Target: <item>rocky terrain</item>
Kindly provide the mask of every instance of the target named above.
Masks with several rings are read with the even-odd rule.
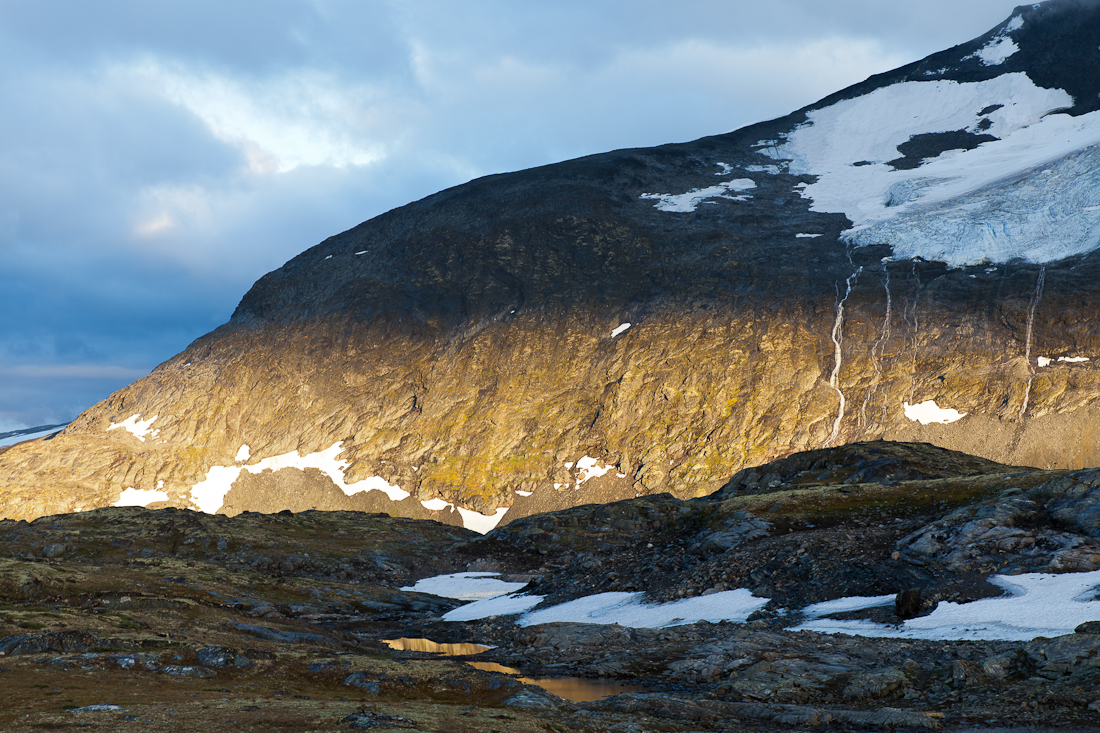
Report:
[[[0,516],[21,519],[115,505],[200,508],[207,512],[349,510],[431,519],[482,530],[535,513],[664,493],[683,499],[711,494],[738,471],[799,451],[879,438],[929,442],[1004,463],[1058,469],[1098,465],[1099,332],[1095,315],[1100,277],[1099,74],[1082,73],[1100,64],[1100,6],[1091,0],[1056,0],[1022,7],[984,36],[851,87],[784,118],[684,144],[616,151],[520,172],[482,178],[391,211],[312,247],[254,284],[228,323],[87,412],[55,436],[0,449]]]
[[[685,501],[666,494],[528,516],[484,535],[431,521],[349,511],[218,515],[175,509],[107,508],[24,521],[0,520],[0,674],[5,690],[0,727],[12,731],[76,728],[110,730],[388,730],[458,731],[1099,730],[1100,622],[1081,624],[1075,633],[1026,641],[955,641],[866,637],[798,630],[814,603],[849,596],[901,595],[908,600],[830,616],[892,624],[931,614],[937,606],[1005,595],[991,575],[1100,569],[1100,470],[1039,470],[1008,466],[922,444],[879,442],[806,452],[739,474],[713,495]],[[742,622],[701,622],[655,628],[561,622],[517,626],[514,614],[464,622],[442,619],[465,602],[409,590],[416,580],[459,571],[491,571],[543,597],[540,608],[606,591],[644,591],[648,603],[707,596],[728,588],[747,588],[767,603]],[[562,677],[635,684],[634,691],[598,699],[566,700],[529,680]],[[383,641],[402,638],[491,646],[477,655],[450,657],[392,648]],[[522,680],[485,662],[523,672]]]

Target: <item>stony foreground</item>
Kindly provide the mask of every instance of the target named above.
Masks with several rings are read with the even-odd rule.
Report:
[[[1003,592],[985,580],[990,573],[1096,569],[1098,473],[1015,469],[917,444],[869,443],[803,454],[740,474],[713,496],[685,502],[666,495],[532,516],[484,536],[433,522],[351,512],[214,516],[179,510],[108,509],[0,524],[0,636],[0,729],[203,730],[643,731],[742,730],[1089,730],[1100,725],[1100,623],[1058,638],[1016,642],[873,639],[790,630],[801,607],[840,596],[922,591],[913,613],[927,613],[941,600],[967,601]],[[640,590],[655,602],[744,586],[772,601],[745,623],[698,623],[654,630],[570,623],[519,627],[510,616],[457,624],[439,618],[462,602],[400,589],[420,578],[465,570],[494,570],[546,597],[543,606],[606,590]],[[532,676],[574,676],[641,683],[643,691],[586,702],[567,701],[505,673],[477,670],[463,660],[501,663]],[[449,658],[392,650],[380,641],[399,637],[494,645],[475,657]],[[885,622],[899,621],[890,607],[848,614]]]

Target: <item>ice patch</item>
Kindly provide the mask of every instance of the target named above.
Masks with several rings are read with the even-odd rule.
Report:
[[[520,614],[525,613],[543,600],[544,596],[534,595],[504,595],[493,598],[473,602],[455,609],[443,615],[442,619],[446,621],[469,621],[503,615]]]
[[[336,456],[342,452],[342,440],[325,450],[302,456],[296,451],[264,459],[253,465],[227,467],[214,465],[208,472],[205,479],[191,487],[192,503],[206,513],[216,513],[222,506],[226,495],[242,470],[257,474],[265,470],[279,471],[285,468],[296,468],[303,471],[309,468],[315,468],[326,474],[347,496],[373,490],[383,491],[391,500],[398,501],[407,498],[410,494],[398,486],[390,484],[380,476],[370,477],[349,485],[345,481],[345,472],[349,466],[347,460],[336,460]]]
[[[509,507],[498,507],[493,515],[485,515],[478,512],[460,507],[456,507],[460,514],[465,528],[482,534],[486,534],[497,526],[507,511]]]
[[[1095,249],[1100,241],[1100,210],[1086,211],[1100,202],[1100,111],[1078,116],[1048,113],[1073,105],[1073,98],[1062,89],[1042,89],[1019,71],[981,82],[963,83],[947,80],[902,82],[808,113],[808,122],[791,131],[785,144],[760,151],[774,158],[788,160],[791,174],[816,176],[816,180],[801,190],[814,211],[845,214],[855,225],[843,235],[853,245],[890,244],[898,258],[920,257],[957,266],[983,262],[1002,263],[1017,258],[1041,264]],[[911,170],[894,170],[887,162],[899,157],[897,147],[916,134],[976,130],[1000,138],[967,151],[948,151]],[[978,111],[993,105],[1003,105],[985,116],[990,128],[980,131]],[[853,166],[856,161],[873,161],[868,165]]]
[[[702,189],[694,189],[682,194],[642,193],[639,198],[644,199],[654,199],[660,201],[654,206],[660,210],[670,212],[694,212],[698,204],[708,198],[718,198],[736,201],[743,201],[748,200],[749,196],[732,196],[727,194],[732,191],[741,191],[753,189],[757,185],[750,179],[737,179]]]
[[[500,573],[486,572],[462,572],[431,577],[419,580],[412,586],[401,587],[401,590],[413,591],[462,600],[477,600],[493,598],[511,593],[524,587],[525,583],[507,582],[494,578]]]
[[[614,338],[625,331],[630,328],[632,324],[628,322],[624,322],[612,330],[611,334],[611,338]]]
[[[249,460],[250,456],[250,447],[246,444],[242,444],[237,453],[234,459],[237,462],[243,462]]]
[[[127,430],[144,443],[148,435],[155,438],[159,435],[159,429],[151,429],[152,423],[158,418],[157,414],[145,421],[140,421],[140,414],[135,414],[119,423],[111,423],[107,429],[109,431],[120,428]]]
[[[1009,591],[1010,597],[988,598],[962,604],[942,601],[931,614],[906,621],[899,625],[884,625],[862,620],[811,619],[795,629],[873,637],[909,638],[935,640],[991,640],[1028,641],[1040,636],[1053,637],[1070,633],[1081,623],[1100,619],[1100,601],[1092,600],[1093,592],[1100,583],[1100,571],[1082,573],[1046,574],[1037,573],[1008,576],[993,576],[989,581]],[[863,599],[853,598],[837,600],[848,603],[847,611],[883,604],[882,596]],[[805,610],[816,608],[827,604],[817,604]],[[866,601],[868,605],[858,606],[860,600]],[[824,613],[837,613],[836,609]]]
[[[904,415],[912,421],[916,421],[924,425],[935,423],[950,424],[964,417],[969,413],[960,413],[956,410],[948,408],[940,408],[934,400],[928,400],[919,404],[911,405],[907,402],[903,402]]]
[[[166,492],[157,490],[127,488],[122,491],[119,499],[110,506],[118,507],[135,506],[146,507],[150,504],[157,501],[166,501],[170,498]],[[164,484],[159,482],[158,487]]]

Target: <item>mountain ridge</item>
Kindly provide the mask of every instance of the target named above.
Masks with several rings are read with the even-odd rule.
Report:
[[[1095,229],[1093,144],[1077,149],[1049,171],[1031,166],[1014,136],[1037,136],[1046,144],[1067,128],[1086,141],[1098,100],[1058,111],[1066,86],[1096,84],[1066,64],[1100,62],[1076,48],[1100,45],[1100,3],[1066,1],[1022,7],[980,38],[853,86],[788,116],[693,142],[622,150],[472,181],[393,210],[319,243],[256,282],[227,323],[83,415],[48,443],[24,443],[0,455],[0,514],[19,518],[133,500],[230,512],[298,508],[361,509],[484,527],[540,511],[670,491],[682,498],[715,492],[738,471],[797,451],[874,438],[925,441],[1006,463],[1064,468],[1100,465],[1098,433],[1100,332],[1094,318],[1100,257],[1095,247],[1056,260],[967,260],[983,246],[1013,246],[1069,227],[1086,247]],[[822,158],[813,135],[841,111],[913,89],[961,100],[946,117],[870,129],[863,142],[883,155],[869,159]],[[924,252],[999,219],[1015,223],[943,256],[895,255],[904,246]],[[1072,190],[1074,206],[1033,222],[1030,204]],[[945,150],[957,119],[983,143]],[[963,170],[977,177],[942,203],[934,197]],[[912,82],[950,58],[957,69]],[[1063,39],[1064,51],[1039,53],[1051,36]],[[854,220],[851,205],[871,213],[871,227]],[[836,198],[848,180],[863,194]],[[1031,77],[1045,74],[1066,84],[1043,86]],[[1007,169],[1011,187],[994,179]]]

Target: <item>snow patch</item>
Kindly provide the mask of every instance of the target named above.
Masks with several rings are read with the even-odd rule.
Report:
[[[648,604],[642,603],[643,593],[611,592],[587,596],[538,611],[527,612],[543,600],[542,596],[512,594],[472,603],[449,612],[442,617],[445,621],[466,621],[510,614],[525,614],[516,622],[524,627],[546,623],[565,622],[620,625],[635,628],[659,628],[705,621],[716,622],[723,620],[744,623],[750,614],[766,605],[768,599],[754,597],[749,590],[740,589],[664,603]]]
[[[846,597],[823,602],[806,607],[802,611],[806,616],[817,618],[827,615],[890,605],[894,604],[896,598],[894,594],[868,597]]]
[[[967,603],[941,602],[931,614],[906,621],[898,625],[885,625],[863,620],[839,620],[816,618],[807,621],[795,629],[873,637],[909,638],[935,640],[993,640],[1028,641],[1040,636],[1054,637],[1072,632],[1079,623],[1100,619],[1100,601],[1092,599],[1100,582],[1100,570],[1082,573],[1047,574],[1037,573],[1008,576],[993,576],[989,581],[1009,592],[1009,597],[987,598]],[[884,605],[884,596],[866,598],[848,598],[812,606],[804,610],[808,615],[821,614]],[[844,603],[847,607],[822,610],[830,603]]]
[[[436,576],[419,580],[412,586],[401,587],[401,590],[432,594],[437,596],[465,600],[475,600],[488,599],[518,591],[525,583],[506,582],[495,578],[500,573],[486,572],[463,572]]]
[[[166,501],[170,498],[167,493],[163,491],[143,489],[126,488],[122,491],[119,499],[110,506],[118,507],[135,506],[146,507],[150,504],[157,501]],[[159,482],[158,487],[164,484]]]
[[[624,322],[612,330],[611,334],[611,338],[614,338],[625,331],[630,328],[632,324],[628,322]]]
[[[960,413],[954,409],[939,407],[933,399],[912,406],[907,402],[903,402],[904,415],[912,421],[916,421],[924,425],[935,423],[950,424],[964,417],[969,413]]]
[[[721,162],[715,163],[722,169],[718,172],[713,175],[718,176],[728,175],[733,172],[733,168],[731,165]]]
[[[434,498],[429,500],[420,502],[425,508],[431,511],[440,511],[449,507],[454,511],[454,505],[451,503],[446,501],[441,498]]]
[[[1014,16],[1002,31],[994,36],[991,40],[975,53],[965,57],[962,59],[979,58],[985,66],[994,66],[1002,64],[1008,58],[1017,52],[1019,48],[1013,40],[1006,35],[1009,33],[1018,30],[1023,26],[1023,16]]]
[[[148,435],[155,438],[159,435],[159,429],[152,429],[151,425],[158,418],[157,414],[145,421],[140,420],[140,414],[135,414],[119,423],[111,423],[107,429],[109,431],[120,428],[127,430],[144,443]]]
[[[446,621],[469,621],[503,615],[520,614],[525,613],[542,601],[545,596],[533,595],[519,595],[511,594],[473,602],[455,609],[443,615],[442,619]]]
[[[774,175],[782,172],[780,166],[772,164],[767,165],[753,165],[745,166],[744,170],[748,172],[753,172],[773,174]]]
[[[522,626],[530,626],[544,623],[569,622],[612,624],[636,628],[659,628],[705,621],[715,622],[722,621],[744,622],[750,614],[766,605],[768,599],[754,597],[748,589],[738,589],[664,603],[648,604],[642,603],[643,593],[611,592],[584,597],[525,615],[517,622]]]
[[[586,455],[576,462],[576,468],[579,474],[576,484],[578,488],[582,484],[591,478],[603,476],[612,469],[612,466],[602,466],[598,465],[598,459]]]
[[[250,447],[246,444],[242,444],[237,453],[234,459],[237,462],[243,462],[249,460],[250,456]]]
[[[998,37],[993,39],[974,54],[965,58],[979,58],[985,66],[990,66],[1000,65],[1019,50],[1018,46],[1011,38],[1005,37]]]
[[[456,507],[462,518],[464,528],[483,534],[486,534],[497,526],[507,511],[509,507],[498,507],[493,515],[485,515],[478,512],[460,507]]]
[[[746,195],[738,196],[727,195],[732,191],[743,191],[755,188],[756,184],[750,179],[737,179],[702,189],[694,189],[682,194],[642,193],[639,198],[644,199],[654,199],[659,201],[654,206],[660,210],[670,212],[694,212],[698,204],[706,199],[718,198],[736,201],[744,201],[751,197]]]
[[[520,496],[524,497],[528,497],[534,494],[530,491],[516,490],[515,493]]]
[[[1058,362],[1077,363],[1088,362],[1090,359],[1087,357],[1059,357]]]
[[[797,233],[795,238],[817,238],[822,236],[821,234],[801,233]]]
[[[1052,360],[1048,357],[1038,356],[1037,359],[1037,367],[1044,367],[1049,366]]]
[[[383,491],[391,500],[398,501],[407,498],[410,494],[398,486],[389,484],[383,477],[373,476],[349,485],[345,481],[345,473],[350,464],[345,460],[336,460],[336,456],[342,452],[342,440],[325,450],[302,456],[296,451],[264,459],[255,465],[235,466],[214,466],[208,471],[205,479],[191,487],[192,503],[206,513],[216,513],[222,506],[226,495],[242,470],[257,474],[265,470],[279,471],[285,468],[295,468],[303,471],[309,468],[315,468],[326,474],[347,496],[373,490]]]
[[[205,513],[214,514],[223,506],[225,496],[242,471],[242,467],[213,466],[209,469],[204,480],[192,486],[190,492],[192,504]]]

